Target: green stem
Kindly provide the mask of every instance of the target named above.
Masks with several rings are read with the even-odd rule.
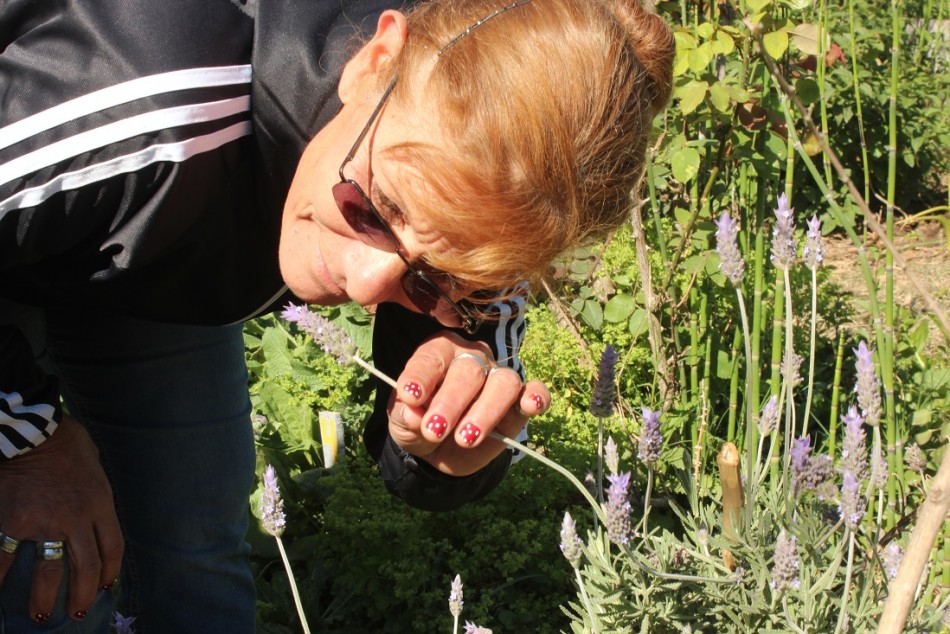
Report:
[[[816,340],[817,297],[817,269],[812,270],[811,293],[810,331],[809,348],[809,360],[808,381],[803,420],[802,436],[807,435],[807,431],[810,418],[810,413],[813,395]]]
[[[846,528],[846,532],[848,541],[848,558],[846,568],[844,587],[841,596],[841,606],[839,612],[839,616],[835,630],[835,634],[839,633],[843,625],[845,615],[847,614],[848,600],[852,575],[855,540],[854,532],[850,528]]]
[[[644,500],[644,508],[641,533],[645,539],[649,535],[648,521],[654,474],[654,469],[651,465],[648,469],[648,476]]]
[[[305,634],[310,634],[310,630],[302,605],[299,593],[290,563],[281,539],[279,536],[275,536],[279,550],[288,578],[296,608],[300,619],[302,628]]]
[[[834,375],[831,398],[829,419],[828,446],[828,455],[834,457],[836,454],[836,440],[840,394],[840,389],[843,370],[844,346],[845,335],[843,331],[839,335],[836,356]]]
[[[359,357],[352,354],[351,358],[353,362],[359,365],[375,376],[394,388],[398,388],[396,381]]]
[[[589,598],[586,591],[584,583],[578,568],[574,568],[576,578],[585,608],[590,616],[591,621],[592,633],[597,634],[599,633],[599,624]]]

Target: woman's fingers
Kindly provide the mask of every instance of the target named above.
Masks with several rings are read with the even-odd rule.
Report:
[[[56,432],[43,444],[24,455],[0,465],[0,525],[4,532],[20,540],[35,542],[35,560],[29,605],[30,615],[36,620],[43,622],[52,611],[62,583],[67,559],[70,563],[66,606],[70,616],[81,620],[95,600],[98,591],[117,577],[120,569],[124,543],[116,516],[110,487],[99,463],[96,449],[81,423],[65,415]],[[0,551],[0,586],[13,563],[14,555]]]

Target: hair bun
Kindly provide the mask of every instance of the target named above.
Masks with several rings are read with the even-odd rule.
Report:
[[[650,80],[650,105],[654,114],[664,108],[669,101],[672,89],[672,68],[675,56],[675,43],[672,30],[665,20],[646,8],[640,0],[608,0],[608,5],[626,30],[631,40],[638,60],[645,70]]]

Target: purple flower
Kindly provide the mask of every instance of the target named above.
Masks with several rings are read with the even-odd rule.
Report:
[[[870,462],[870,477],[873,484],[878,490],[884,490],[887,483],[889,472],[887,463],[884,457],[879,443],[875,443],[872,447]]]
[[[268,465],[265,470],[264,477],[264,486],[260,504],[261,519],[265,530],[270,534],[276,537],[281,537],[286,525],[286,519],[283,510],[283,502],[281,498],[276,473],[272,465]]]
[[[895,579],[898,573],[903,557],[903,551],[899,544],[895,541],[891,541],[884,550],[882,554],[882,562],[889,579]]]
[[[861,408],[865,421],[870,427],[876,427],[879,423],[882,411],[881,406],[880,381],[876,373],[873,358],[873,350],[869,349],[863,339],[859,344],[858,348],[853,350],[857,358],[855,367],[857,375],[855,389],[857,395],[858,403]]]
[[[811,451],[810,441],[810,437],[806,436],[794,440],[791,449],[790,455],[793,478],[796,483],[800,480],[802,474],[807,467]]]
[[[576,530],[576,524],[569,512],[565,512],[560,533],[561,541],[560,548],[565,557],[575,570],[579,568],[582,555],[582,541],[578,536]]]
[[[794,236],[794,226],[793,209],[789,207],[787,195],[783,193],[778,198],[778,206],[775,212],[776,221],[773,230],[773,237],[771,249],[771,260],[776,267],[783,270],[789,270],[795,261],[797,248]]]
[[[806,240],[803,252],[803,256],[806,266],[815,272],[824,260],[825,252],[821,231],[821,223],[817,216],[813,216],[807,223],[808,228],[807,233]]]
[[[763,436],[770,435],[777,425],[779,413],[777,396],[773,394],[763,407],[758,423],[759,432]]]
[[[619,457],[618,448],[612,437],[608,437],[605,447],[605,461],[611,474],[616,474],[619,470]]]
[[[357,350],[351,339],[344,330],[326,318],[312,311],[306,306],[298,306],[291,303],[286,306],[282,312],[282,317],[289,322],[296,323],[300,329],[307,333],[326,353],[335,356],[340,364],[349,364]]]
[[[867,458],[866,435],[862,427],[864,421],[853,405],[842,418],[844,425],[844,439],[842,444],[841,463],[841,471],[850,472],[857,482],[862,482],[867,474]]]
[[[798,576],[799,562],[797,547],[797,539],[793,536],[789,537],[783,528],[777,538],[770,587],[780,594],[789,588],[797,589],[801,586]]]
[[[849,529],[855,530],[860,522],[864,514],[866,506],[863,498],[860,493],[860,484],[851,472],[844,470],[839,509],[840,515]]]
[[[464,603],[463,600],[463,588],[460,576],[457,574],[451,585],[451,590],[448,602],[449,604],[450,613],[456,618],[458,618],[462,611]]]
[[[113,614],[113,621],[111,625],[115,630],[116,634],[134,634],[133,624],[137,617],[127,617],[116,611]]]
[[[619,357],[612,346],[608,344],[605,348],[600,361],[597,381],[594,387],[590,404],[590,413],[597,417],[604,418],[612,415],[615,402],[615,367]]]
[[[464,634],[492,634],[492,630],[474,624],[470,622],[466,621],[464,627]]]
[[[659,410],[654,411],[648,408],[642,407],[643,425],[639,441],[638,454],[639,459],[645,463],[648,467],[652,467],[659,461],[661,454],[663,442],[663,437],[660,431],[660,417],[662,412]]]
[[[733,285],[737,287],[741,284],[744,276],[744,261],[739,251],[737,243],[737,232],[736,223],[727,212],[723,212],[718,221],[716,233],[717,243],[716,250],[720,257],[720,269]]]
[[[621,545],[628,544],[632,531],[630,517],[632,509],[628,499],[628,491],[630,483],[630,473],[626,472],[619,475],[608,475],[610,485],[607,492],[607,499],[604,505],[604,509],[606,517],[606,526],[609,539],[616,544]]]
[[[827,454],[817,454],[809,456],[805,469],[801,472],[798,483],[802,490],[813,491],[820,500],[832,499],[836,491],[834,483],[834,470],[832,459]]]

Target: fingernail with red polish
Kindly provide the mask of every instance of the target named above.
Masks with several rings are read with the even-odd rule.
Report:
[[[37,614],[33,615],[33,619],[37,622],[42,623],[46,622],[50,617],[52,613],[46,613],[44,614]]]
[[[447,429],[448,423],[446,419],[439,415],[433,415],[426,424],[427,429],[436,435],[436,436],[441,438]]]
[[[461,430],[461,437],[466,444],[471,445],[475,443],[475,442],[481,434],[481,430],[477,426],[472,423],[466,423]]]
[[[403,388],[405,392],[411,395],[416,398],[420,398],[422,395],[422,391],[421,386],[414,382],[407,382]]]
[[[536,394],[532,394],[530,397],[534,402],[537,410],[539,411],[543,410],[544,406],[544,400],[540,395]]]
[[[83,610],[81,610],[74,613],[73,616],[75,619],[80,620],[84,619],[87,615],[87,611]]]

